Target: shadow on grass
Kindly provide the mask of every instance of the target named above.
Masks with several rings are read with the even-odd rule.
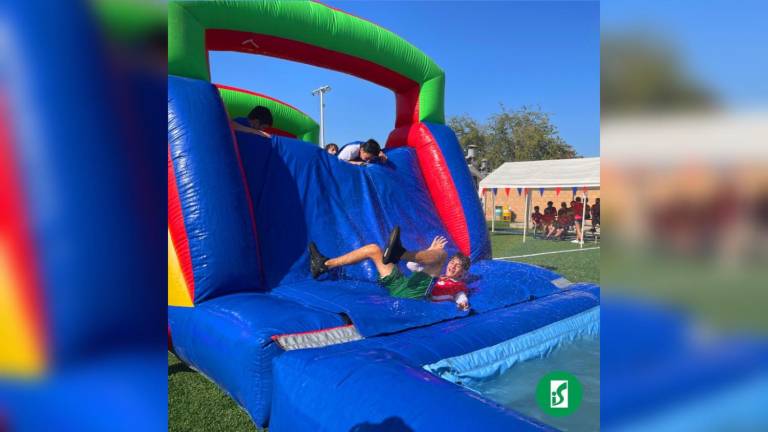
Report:
[[[193,369],[189,368],[185,363],[179,362],[174,364],[173,364],[168,367],[168,376],[173,375],[180,372],[189,372],[196,373]]]

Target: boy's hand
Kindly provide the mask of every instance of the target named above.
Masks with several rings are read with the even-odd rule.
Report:
[[[444,249],[445,245],[447,244],[447,240],[445,237],[441,236],[436,236],[433,240],[431,245],[429,249]]]
[[[460,293],[456,296],[456,304],[459,309],[463,311],[467,311],[471,308],[470,307],[467,295],[464,292]]]

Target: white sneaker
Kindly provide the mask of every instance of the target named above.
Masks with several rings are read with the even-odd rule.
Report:
[[[579,242],[580,241],[575,239],[571,241],[571,243],[578,244]]]

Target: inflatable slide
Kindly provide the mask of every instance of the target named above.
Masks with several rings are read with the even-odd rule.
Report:
[[[599,287],[571,282],[551,271],[530,265],[490,260],[490,243],[481,207],[455,133],[444,124],[444,72],[422,52],[394,34],[370,22],[315,2],[213,2],[169,3],[168,151],[169,329],[171,347],[180,359],[216,383],[249,413],[255,424],[277,431],[358,430],[551,430],[550,426],[501,405],[460,384],[498,376],[518,363],[544,355],[563,343],[599,334]],[[232,101],[255,95],[210,83],[207,56],[211,50],[238,51],[306,63],[353,75],[393,90],[396,101],[396,123],[386,142],[387,163],[359,167],[341,162],[313,144],[316,134],[310,123],[284,122],[283,133],[267,138],[231,130],[230,119],[244,114],[254,99]],[[312,240],[331,257],[370,243],[384,244],[393,227],[401,226],[403,245],[415,249],[427,247],[436,234],[449,238],[448,253],[460,251],[473,260],[468,279],[472,310],[460,311],[454,304],[391,297],[378,283],[375,268],[367,261],[313,280],[309,272],[307,245]],[[299,115],[282,105],[278,118]]]

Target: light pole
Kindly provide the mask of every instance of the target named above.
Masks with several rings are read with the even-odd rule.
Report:
[[[320,99],[320,147],[324,148],[325,144],[324,135],[325,128],[324,127],[324,106],[325,108],[324,99],[324,94],[330,91],[332,87],[326,85],[312,91],[312,95],[316,97],[319,93]]]

